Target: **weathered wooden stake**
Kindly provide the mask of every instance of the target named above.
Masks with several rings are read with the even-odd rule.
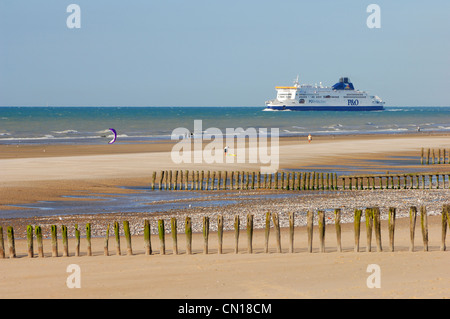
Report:
[[[341,209],[338,208],[334,210],[335,216],[335,226],[336,230],[337,246],[337,250],[338,252],[342,252],[341,235],[341,223],[340,225],[341,217]]]
[[[208,254],[208,249],[209,231],[209,217],[205,216],[204,215],[202,226],[203,224],[202,230],[204,242],[203,248],[203,252],[204,254]]]
[[[78,228],[78,224],[75,224],[75,256],[80,256],[80,232]]]
[[[186,244],[186,253],[188,254],[192,254],[192,230],[191,221],[191,217],[186,217],[185,222],[185,226]]]
[[[92,256],[91,241],[91,225],[92,224],[88,223],[86,225],[86,232],[87,250],[87,256]]]
[[[177,235],[177,219],[174,217],[172,217],[171,220],[171,230],[172,238],[173,250],[173,254],[177,255],[178,253]]]
[[[295,224],[294,226],[295,218],[294,212],[290,212],[289,215],[289,252],[292,253],[294,252],[294,230]]]
[[[164,171],[161,171],[161,174],[159,184],[159,190],[162,190],[164,177]]]
[[[281,234],[280,230],[278,213],[273,213],[272,216],[272,220],[274,225],[276,241],[277,248],[277,252],[280,253],[281,253]]]
[[[133,254],[132,252],[132,248],[131,235],[129,224],[129,221],[123,221],[124,233],[126,241],[127,247],[127,255],[129,255],[129,256]]]
[[[240,224],[240,220],[239,215],[235,215],[234,217],[234,221],[235,239],[235,254],[239,253],[238,252],[239,234]]]
[[[373,215],[374,227],[376,242],[377,248],[377,252],[382,252],[381,230],[380,211],[378,207],[374,207],[373,210]]]
[[[359,209],[355,209],[354,214],[354,235],[355,243],[354,250],[355,252],[359,252],[360,240],[360,223],[362,212],[363,211]]]
[[[151,241],[151,228],[150,221],[147,219],[145,219],[144,222],[144,245],[145,255],[150,255],[152,254]]]
[[[446,245],[445,241],[446,239],[447,225],[448,221],[447,219],[447,215],[449,208],[449,206],[445,204],[444,203],[442,210],[442,220],[441,218],[442,223],[441,240],[440,251],[445,251],[446,249]]]
[[[57,226],[55,225],[51,225],[51,233],[52,251],[52,257],[58,257],[58,253],[57,238]]]
[[[320,248],[320,252],[325,252],[325,212],[323,211],[318,211],[318,224],[319,230]]]
[[[278,173],[279,175],[278,171],[276,172],[275,173],[275,177],[274,175],[275,179],[275,184],[274,189],[278,189]]]
[[[0,258],[3,259],[5,258],[4,239],[3,232],[3,228],[4,227],[0,226]]]
[[[367,252],[371,252],[372,231],[373,225],[373,212],[372,208],[366,208],[365,211],[366,231],[366,243],[367,247],[366,250]]]
[[[218,254],[222,254],[222,250],[223,234],[223,217],[222,215],[218,215],[217,224],[218,242]]]
[[[388,213],[388,219],[389,239],[389,247],[391,252],[395,251],[394,250],[394,238],[395,226],[396,212],[396,208],[392,207],[390,207]]]
[[[41,226],[36,226],[35,229],[36,238],[38,251],[38,256],[42,258],[43,257],[44,257],[43,245],[43,241],[42,232]]]
[[[104,256],[109,256],[109,238],[110,224],[107,224],[106,233],[105,232],[104,247]]]
[[[120,240],[120,227],[118,221],[114,222],[114,229],[116,245],[116,255],[120,256],[121,255]]]
[[[153,172],[152,175],[152,190],[156,189],[155,188],[156,176],[156,172]]]
[[[9,250],[9,258],[15,258],[16,256],[15,244],[14,235],[14,231],[12,226],[8,226],[7,231],[7,238]]]
[[[428,231],[427,218],[427,214],[426,207],[422,205],[420,208],[421,216],[421,224],[423,243],[423,249],[424,251],[428,251]]]
[[[415,206],[411,206],[410,209],[409,213],[410,223],[410,242],[409,251],[412,252],[414,251],[414,246],[415,228],[417,212],[417,208]]]
[[[424,152],[424,148],[422,146],[421,153],[421,165],[423,165]]]
[[[312,252],[313,233],[313,230],[314,216],[312,211],[308,211],[307,214],[307,225],[308,243],[308,252]]]
[[[29,259],[30,258],[33,258],[34,254],[33,243],[33,227],[30,225],[28,225],[27,228],[27,246],[28,250],[27,250]]]
[[[158,233],[160,244],[160,255],[165,255],[165,228],[164,221],[163,219],[159,219],[158,222]]]
[[[253,216],[252,214],[248,214],[247,217],[247,250],[250,255],[253,252],[252,248],[253,230]]]
[[[271,214],[270,212],[266,212],[265,219],[265,241],[264,252],[267,253],[269,252],[269,245],[270,227]]]
[[[61,225],[62,240],[63,246],[63,257],[67,257],[69,256],[68,243],[68,237],[67,228],[65,225]]]

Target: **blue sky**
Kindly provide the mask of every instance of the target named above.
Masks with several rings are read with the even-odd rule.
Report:
[[[232,1],[196,0],[122,1],[85,0],[47,0],[43,1],[1,0],[0,5],[0,106],[109,106],[263,106],[265,100],[275,97],[275,85],[290,85],[298,73],[301,83],[333,85],[340,76],[349,76],[357,88],[379,95],[391,106],[448,106],[450,81],[450,0],[414,1],[399,0],[382,1],[340,0],[298,1],[280,0],[275,1],[253,0]],[[381,9],[381,29],[369,29],[366,24],[367,5],[377,3]],[[81,29],[67,29],[67,6],[73,2],[81,7]]]

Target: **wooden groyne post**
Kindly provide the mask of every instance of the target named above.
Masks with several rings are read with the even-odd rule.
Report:
[[[114,231],[115,235],[116,249],[116,255],[120,256],[121,255],[120,240],[120,227],[118,221],[114,222]]]
[[[441,226],[441,240],[440,251],[445,251],[446,249],[446,244],[445,242],[446,238],[447,226],[448,222],[447,218],[450,206],[446,204],[444,204],[442,209]]]
[[[409,251],[412,252],[414,251],[414,246],[415,228],[417,212],[417,208],[415,206],[411,206],[410,209],[409,213],[410,225],[410,242]]]
[[[58,253],[57,236],[57,226],[55,225],[51,225],[51,233],[52,251],[52,257],[58,257]]]
[[[375,234],[376,243],[377,247],[377,252],[381,252],[382,250],[381,232],[381,228],[380,211],[378,207],[374,207],[372,211],[373,213],[373,222]]]
[[[35,229],[36,238],[38,251],[38,256],[42,258],[43,256],[44,258],[43,244],[42,231],[41,226],[36,226]]]
[[[295,214],[294,212],[290,212],[289,215],[289,252],[292,253],[294,252],[294,237],[295,219]]]
[[[320,210],[318,212],[318,223],[319,231],[320,247],[320,251],[321,253],[325,252],[325,212]]]
[[[423,249],[424,251],[428,251],[428,231],[427,214],[426,207],[422,205],[420,208],[421,216],[421,226],[423,242]]]
[[[185,222],[185,226],[186,244],[186,253],[190,255],[191,253],[192,255],[192,230],[191,217],[186,217]]]
[[[132,249],[131,234],[129,225],[129,221],[123,221],[124,232],[127,248],[127,255],[131,256],[133,253],[132,254]]]
[[[271,214],[270,212],[266,212],[265,219],[265,243],[264,252],[267,253],[268,253],[269,249],[269,245],[270,227]]]
[[[209,231],[209,217],[205,216],[203,218],[203,228],[202,228],[204,243],[203,248],[203,252],[204,254],[208,254],[208,249]]]
[[[276,240],[277,248],[277,252],[280,253],[281,253],[281,235],[279,222],[279,218],[278,213],[273,213],[272,216],[273,223],[274,225]]]
[[[69,256],[68,239],[68,231],[66,226],[65,225],[61,225],[62,242],[63,244],[63,257],[67,257]]]
[[[341,223],[340,225],[341,217],[341,208],[340,210],[339,208],[334,210],[335,216],[335,224],[336,232],[337,246],[337,250],[338,252],[342,252],[341,235]]]
[[[159,219],[158,222],[158,233],[160,245],[160,255],[165,255],[165,228],[164,221],[163,219]]]
[[[248,214],[247,217],[247,250],[250,255],[253,251],[252,245],[253,233],[253,216],[252,214]]]
[[[223,217],[222,215],[218,215],[217,220],[217,225],[218,243],[218,254],[222,254],[222,250],[223,244],[222,246],[223,240]]]
[[[151,241],[151,227],[150,223],[148,219],[145,219],[144,222],[144,247],[145,255],[150,255],[152,254]]]
[[[78,228],[78,224],[75,224],[75,241],[76,239],[75,248],[75,256],[80,256],[80,232]]]
[[[7,231],[7,236],[9,251],[9,258],[15,258],[16,256],[15,243],[14,234],[14,230],[12,226],[8,226]]]
[[[177,219],[174,217],[172,217],[171,220],[171,228],[172,240],[173,254],[178,254],[177,234]]]
[[[240,221],[239,215],[236,214],[234,217],[234,221],[235,239],[235,247],[234,251],[236,255],[238,253],[239,239]]]
[[[367,252],[371,252],[372,231],[373,227],[373,209],[371,208],[366,208],[365,211],[366,231],[366,243],[367,247],[366,250]]]
[[[3,259],[5,258],[4,239],[3,232],[3,228],[4,227],[0,226],[0,258]]]
[[[307,226],[308,244],[308,252],[311,253],[312,251],[313,234],[313,230],[314,218],[313,211],[308,211],[307,214]]]
[[[33,258],[34,254],[33,247],[33,226],[29,225],[27,225],[27,250],[28,256],[29,258]]]
[[[92,256],[91,239],[91,225],[92,224],[88,223],[86,225],[86,233],[87,251],[87,256]]]
[[[109,256],[109,238],[110,224],[107,224],[107,227],[105,235],[104,244],[104,256]]]
[[[354,212],[354,235],[355,243],[354,250],[355,252],[359,252],[360,242],[360,224],[362,212],[362,210],[358,209],[357,208]]]
[[[396,212],[396,208],[394,207],[390,207],[388,213],[388,219],[389,239],[389,247],[391,252],[395,251],[394,250],[394,240],[395,226]]]

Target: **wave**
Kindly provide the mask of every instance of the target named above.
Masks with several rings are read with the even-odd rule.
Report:
[[[71,130],[69,129],[70,130],[58,131],[52,131],[52,133],[61,134],[72,134],[79,133],[79,132],[75,130]]]

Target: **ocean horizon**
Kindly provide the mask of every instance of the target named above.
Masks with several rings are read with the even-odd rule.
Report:
[[[182,127],[194,132],[194,120],[202,120],[202,132],[208,132],[208,128],[217,128],[225,132],[227,128],[254,128],[259,132],[269,132],[271,128],[278,128],[280,136],[333,135],[372,134],[404,134],[422,132],[450,132],[450,106],[429,107],[407,106],[387,107],[381,111],[269,111],[264,111],[264,107],[248,106],[244,107],[234,106],[171,106],[93,106],[89,107],[63,106],[34,107],[30,106],[2,106],[0,110],[0,144],[104,144],[109,142],[113,136],[110,128],[117,130],[117,141],[121,143],[170,139],[173,130]]]

